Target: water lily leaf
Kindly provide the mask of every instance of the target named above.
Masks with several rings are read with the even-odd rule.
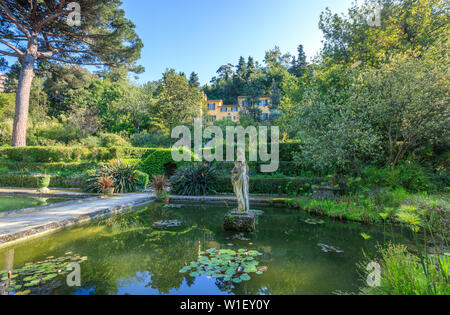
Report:
[[[249,281],[251,278],[248,274],[244,273],[246,274],[242,274],[240,277],[241,280],[244,281]]]
[[[193,272],[189,274],[191,277],[198,277],[199,275],[199,273],[197,272]]]
[[[234,278],[232,281],[235,283],[240,283],[243,281],[239,278]]]
[[[43,280],[47,281],[45,280],[50,280],[57,277],[59,275],[57,274],[50,274],[43,278]]]
[[[372,239],[371,238],[371,236],[364,233],[361,233],[361,236],[366,240]]]

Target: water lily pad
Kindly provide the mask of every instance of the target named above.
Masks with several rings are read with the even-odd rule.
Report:
[[[11,281],[10,287],[15,291],[20,291],[23,287],[30,288],[40,285],[52,280],[56,278],[58,275],[67,273],[67,265],[70,260],[82,263],[87,260],[87,256],[82,257],[78,255],[73,256],[67,256],[55,258],[54,256],[48,256],[45,260],[25,263],[23,267],[12,270]],[[8,274],[2,271],[3,277],[9,278]]]
[[[244,281],[249,281],[251,278],[248,274],[244,273],[246,274],[242,274],[240,277],[241,280]]]
[[[236,251],[229,249],[224,249],[218,250],[215,248],[210,248],[200,254],[197,262],[193,262],[189,267],[185,266],[181,268],[180,273],[185,273],[191,271],[190,276],[195,276],[205,275],[212,278],[223,278],[225,282],[232,281],[239,283],[243,281],[247,281],[251,279],[249,273],[260,271],[260,273],[264,272],[256,267],[259,263],[255,258],[262,254],[257,251],[248,251],[245,249],[240,249]]]

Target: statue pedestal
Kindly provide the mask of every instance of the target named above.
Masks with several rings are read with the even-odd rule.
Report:
[[[255,231],[256,227],[256,212],[246,212],[248,213],[237,212],[236,210],[232,210],[225,215],[224,222],[224,228],[226,231],[247,232],[251,232]]]

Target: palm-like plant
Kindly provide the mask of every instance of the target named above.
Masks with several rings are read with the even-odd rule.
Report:
[[[122,193],[135,192],[137,189],[138,181],[136,177],[135,172],[137,168],[137,164],[129,164],[121,160],[118,160],[111,163],[105,164],[98,169],[89,173],[88,172],[88,177],[85,183],[85,189],[87,192],[98,193],[102,192],[102,188],[100,184],[100,179],[103,177],[107,177],[111,178],[114,183],[114,189],[116,193]]]
[[[217,172],[215,168],[206,163],[199,163],[184,167],[170,178],[171,187],[173,192],[180,195],[199,196],[207,195],[216,193],[217,177]]]
[[[156,175],[152,177],[151,183],[152,187],[154,190],[157,197],[160,198],[167,190],[167,182],[168,182],[167,178],[163,175]]]

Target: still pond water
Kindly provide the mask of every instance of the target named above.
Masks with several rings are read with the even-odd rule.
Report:
[[[243,294],[332,294],[337,292],[358,293],[363,284],[356,265],[364,259],[363,251],[368,255],[376,255],[376,245],[389,241],[407,243],[399,231],[381,226],[374,227],[314,218],[301,211],[282,208],[259,208],[264,212],[258,218],[257,232],[241,235],[224,231],[222,226],[224,215],[231,206],[180,205],[170,208],[155,204],[147,208],[123,215],[61,231],[55,234],[0,250],[0,270],[20,269],[34,262],[53,264],[52,258],[72,256],[83,257],[81,265],[81,287],[69,287],[66,283],[66,275],[60,275],[33,286],[22,279],[17,291],[21,292],[25,290],[32,294],[96,294],[100,295],[133,294],[172,294],[195,295]],[[195,276],[179,272],[182,267],[198,260],[199,253],[211,248],[258,250],[262,255],[256,258],[261,266],[267,267],[267,271],[260,275],[252,274],[250,280],[239,283],[228,282],[205,275]],[[178,220],[182,226],[163,229],[154,227],[153,223],[162,220]],[[15,290],[4,287],[3,294],[14,294]],[[26,280],[39,282],[38,275]],[[367,241],[362,237],[361,232],[371,236]]]
[[[13,210],[20,209],[35,207],[44,206],[52,204],[70,200],[71,199],[55,198],[43,198],[25,197],[17,195],[15,196],[0,196],[0,212],[5,212]]]

